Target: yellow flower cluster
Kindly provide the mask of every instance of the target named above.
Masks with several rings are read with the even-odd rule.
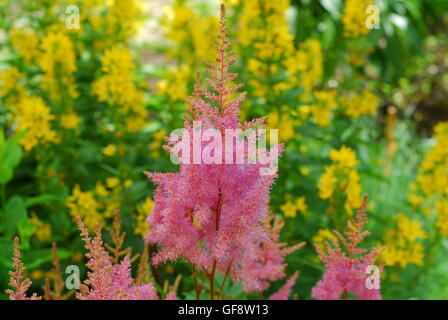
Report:
[[[24,94],[24,87],[19,84],[19,80],[25,76],[15,67],[11,67],[4,70],[0,73],[0,97],[5,97],[9,95],[16,96],[20,96]]]
[[[153,214],[154,202],[150,197],[147,197],[142,205],[137,208],[137,224],[135,229],[134,232],[136,235],[140,235],[144,238],[150,229],[150,225],[146,221],[147,216]]]
[[[24,28],[14,29],[11,32],[10,39],[14,48],[18,52],[19,56],[23,58],[24,62],[28,64],[33,62],[40,54],[39,49],[39,39],[37,35],[32,30]]]
[[[209,16],[197,13],[191,8],[187,7],[185,3],[177,2],[172,9],[167,8],[164,16],[161,21],[162,26],[166,28],[165,36],[175,44],[180,45],[176,48],[171,48],[168,54],[175,58],[181,58],[200,63],[200,60],[211,61],[215,58],[215,52],[210,49],[214,47],[214,37],[218,31],[218,21],[214,14]]]
[[[437,220],[436,224],[442,236],[448,236],[448,148],[448,122],[442,122],[437,125],[434,130],[436,143],[426,155],[420,166],[416,183],[412,186],[415,191],[409,198],[412,204],[417,208],[425,201],[425,207],[435,203],[435,209],[437,216]],[[423,208],[424,212],[428,209]]]
[[[80,10],[83,14],[80,15],[80,23],[86,22],[90,24],[93,30],[99,32],[102,25],[103,17],[100,13],[102,8],[105,8],[101,5],[105,3],[100,0],[80,0]],[[107,2],[109,4],[111,3]]]
[[[142,21],[142,15],[143,9],[140,0],[129,0],[125,1],[115,0],[104,1],[94,0],[82,0],[80,8],[81,16],[81,22],[89,23],[97,36],[93,42],[93,46],[96,51],[102,51],[119,43],[125,43],[130,39],[137,34],[139,25]]]
[[[247,61],[247,68],[253,76],[248,82],[253,89],[255,96],[276,102],[278,97],[286,91],[298,87],[303,88],[302,97],[305,101],[312,89],[322,80],[323,68],[323,58],[321,44],[317,39],[307,39],[296,49],[294,43],[294,36],[290,31],[291,27],[286,18],[286,13],[290,5],[290,1],[286,0],[275,1],[271,0],[267,1],[248,0],[243,2],[241,14],[239,18],[239,28],[238,32],[241,54],[251,56]]]
[[[337,237],[331,230],[327,229],[319,229],[316,235],[314,235],[312,239],[313,243],[320,245],[322,245],[326,242],[331,242],[340,240]]]
[[[65,97],[68,98],[76,98],[78,94],[76,88],[73,75],[76,70],[76,58],[73,43],[67,35],[61,32],[50,32],[42,39],[40,47],[42,52],[38,57],[38,63],[44,74],[42,78],[41,87],[49,94],[51,99],[55,100],[59,100]]]
[[[300,212],[305,215],[307,211],[308,207],[306,203],[306,198],[303,196],[298,198],[294,201],[288,199],[287,202],[280,206],[280,210],[281,210],[285,217],[292,217],[292,218],[296,217],[297,213],[297,211]]]
[[[121,202],[124,189],[130,187],[132,184],[132,180],[128,179],[123,181],[116,177],[108,177],[104,186],[101,182],[96,183],[95,193],[101,205],[101,209],[103,210],[105,217],[110,217],[114,210],[119,209],[120,203]]]
[[[157,84],[157,92],[158,94],[167,96],[170,100],[175,101],[184,101],[188,96],[188,84],[192,81],[190,68],[187,64],[183,64],[177,67],[170,67],[170,70],[165,74],[163,79],[159,80]]]
[[[30,216],[29,220],[30,224],[34,227],[35,230],[34,233],[39,241],[46,241],[50,239],[52,231],[51,226],[50,224],[42,222],[34,212]]]
[[[284,143],[291,139],[295,136],[295,126],[299,123],[295,120],[293,120],[289,113],[285,109],[283,113],[275,112],[271,112],[268,117],[267,125],[269,129],[278,129],[279,138],[279,142]]]
[[[66,129],[73,129],[77,128],[81,120],[77,114],[73,111],[71,109],[68,113],[61,115],[60,122],[61,127],[62,127]]]
[[[352,117],[357,118],[363,115],[371,115],[375,114],[379,106],[379,102],[378,97],[368,90],[365,90],[359,93],[353,93],[348,95],[341,98],[341,104],[344,109],[345,114]]]
[[[103,147],[102,153],[107,156],[110,157],[116,154],[117,148],[115,144],[108,144],[104,149]]]
[[[151,156],[156,158],[160,156],[161,149],[165,142],[164,137],[168,135],[165,129],[161,129],[159,130],[153,134],[153,139],[149,147]]]
[[[304,89],[304,93],[302,95],[302,99],[307,100],[308,96],[312,89],[322,81],[323,71],[323,56],[321,44],[317,39],[308,39],[299,45],[299,50],[298,50],[284,62],[287,72],[292,76],[289,81],[294,84],[297,83]]]
[[[324,174],[320,177],[320,181],[318,186],[319,192],[319,196],[323,199],[329,199],[330,203],[330,209],[333,209],[338,203],[338,199],[343,199],[343,203],[341,204],[349,214],[352,214],[352,210],[360,207],[361,203],[361,188],[359,175],[355,167],[358,163],[355,152],[346,146],[342,146],[339,150],[333,149],[330,153],[330,158],[332,162],[332,165],[326,166]]]
[[[115,47],[107,50],[101,58],[102,70],[104,74],[93,83],[92,88],[93,93],[98,97],[99,101],[104,101],[114,108],[113,113],[116,111],[127,116],[125,122],[126,130],[130,132],[138,132],[146,123],[146,118],[147,114],[143,99],[143,92],[137,88],[132,78],[132,75],[135,68],[131,55],[128,49]]]
[[[17,132],[27,131],[25,135],[21,140],[20,143],[27,152],[38,144],[55,143],[59,143],[59,137],[56,131],[52,130],[51,125],[51,121],[55,119],[55,117],[51,112],[49,108],[45,105],[43,100],[39,97],[33,96],[25,96],[21,98],[17,107],[14,111],[14,121],[18,123]]]
[[[366,21],[368,17],[366,11],[367,7],[375,3],[371,0],[347,0],[345,4],[342,20],[344,29],[344,36],[356,38],[368,34],[370,30],[366,25]]]
[[[256,0],[250,0],[243,3],[243,12],[240,21],[239,39],[243,46],[249,46],[253,44],[256,50],[255,56],[262,61],[270,60],[271,61],[278,61],[286,57],[294,51],[293,40],[293,36],[289,31],[289,27],[285,14],[290,5],[289,0],[265,1],[261,2]]]
[[[421,242],[417,241],[417,240],[426,238],[427,236],[419,221],[409,219],[409,217],[403,214],[400,214],[395,217],[396,225],[396,229],[387,229],[384,241],[385,246],[381,254],[381,257],[387,266],[397,266],[404,267],[410,264],[415,264],[421,266],[423,263],[423,254],[424,248]]]
[[[106,179],[105,184],[98,181],[93,191],[81,191],[80,186],[76,184],[72,191],[72,194],[68,197],[66,205],[70,210],[70,214],[74,217],[78,216],[81,217],[89,230],[94,231],[97,225],[104,226],[105,219],[111,217],[113,212],[120,207],[120,204],[124,188],[130,187],[132,184],[132,180],[127,180],[123,182],[117,177],[110,177]]]
[[[125,1],[119,0],[110,0],[109,3],[109,11],[105,18],[105,25],[107,26],[106,33],[108,35],[114,39],[119,39],[119,41],[125,41],[135,35],[138,29],[137,27],[138,17],[141,13],[141,6],[138,0],[129,0]]]
[[[186,2],[176,0],[176,4],[171,8],[166,8],[166,11],[161,21],[161,25],[165,27],[165,37],[175,44],[170,46],[168,52],[169,56],[183,62],[168,71],[164,78],[159,81],[157,89],[159,94],[166,95],[171,101],[183,101],[188,95],[190,87],[194,81],[194,75],[197,67],[201,66],[204,61],[211,61],[215,59],[215,55],[214,50],[210,50],[214,45],[214,38],[218,31],[218,21],[214,14],[209,16],[202,14],[198,14],[193,9],[186,6]]]
[[[72,191],[72,194],[68,197],[66,205],[70,210],[70,214],[74,217],[80,217],[86,225],[90,231],[94,231],[97,226],[104,227],[104,219],[103,215],[99,212],[100,206],[99,202],[94,198],[94,192],[90,191],[85,192],[81,191],[80,186],[76,184]]]
[[[336,91],[332,90],[317,90],[313,92],[315,101],[310,107],[314,122],[318,125],[324,127],[329,127],[332,118],[332,114],[333,110],[337,108],[336,97]]]

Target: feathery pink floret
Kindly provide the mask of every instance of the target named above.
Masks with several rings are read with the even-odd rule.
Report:
[[[242,280],[248,290],[265,290],[268,285],[262,281],[283,275],[283,255],[268,259],[271,263],[264,266],[260,263],[260,248],[266,247],[278,250],[272,243],[271,235],[263,224],[268,215],[269,192],[277,174],[263,175],[259,171],[268,166],[259,163],[251,164],[224,164],[224,154],[220,164],[186,164],[182,161],[179,173],[144,173],[158,186],[154,196],[155,202],[154,213],[147,218],[152,228],[146,237],[146,242],[162,245],[152,261],[156,264],[182,257],[203,270],[225,272],[229,269],[229,275],[235,279]],[[232,97],[243,85],[231,85],[238,75],[228,72],[228,68],[235,62],[229,59],[230,54],[227,50],[230,46],[226,38],[223,14],[221,20],[221,31],[217,43],[218,57],[215,64],[209,64],[207,84],[211,87],[211,91],[200,88],[197,80],[193,96],[187,102],[191,108],[184,125],[184,130],[192,136],[195,129],[193,121],[200,121],[202,130],[213,128],[223,133],[227,129],[239,129],[244,130],[264,125],[265,117],[242,124],[238,120],[239,106],[245,97],[245,93]],[[236,158],[237,149],[235,142],[230,151]],[[279,144],[273,151],[282,152],[283,147]],[[173,146],[169,142],[166,148],[171,151]],[[266,252],[270,256],[276,256],[274,252]],[[247,152],[247,139],[243,148]],[[255,140],[259,137],[251,136]],[[208,143],[202,142],[204,147]]]
[[[269,297],[269,300],[288,300],[291,293],[292,288],[296,282],[296,280],[298,276],[298,272],[295,272],[291,278],[290,278],[280,290],[273,294]]]
[[[265,291],[269,286],[269,281],[275,281],[285,277],[285,271],[287,266],[285,262],[285,256],[301,248],[305,243],[301,243],[287,248],[287,244],[279,241],[280,232],[284,225],[284,223],[277,217],[270,215],[265,222],[265,226],[266,230],[269,230],[270,236],[269,240],[265,241],[262,245],[253,249],[253,255],[243,257],[243,261],[241,269],[238,272],[239,277],[245,279],[244,286],[245,291]],[[271,220],[273,220],[272,226],[271,224]]]
[[[171,291],[167,294],[165,301],[166,300],[177,300],[176,293],[177,292]]]
[[[354,295],[357,300],[378,300],[382,298],[379,289],[370,288],[365,284],[369,274],[365,273],[369,266],[373,266],[380,252],[376,248],[372,248],[369,253],[367,250],[356,247],[371,233],[363,230],[369,221],[365,213],[367,197],[365,197],[363,204],[356,215],[355,219],[350,220],[347,227],[349,231],[344,232],[344,236],[335,230],[334,232],[348,252],[348,255],[342,250],[337,240],[333,240],[333,246],[326,242],[326,253],[319,246],[315,245],[317,251],[326,268],[323,279],[316,284],[312,291],[312,297],[319,300],[331,300],[348,299],[350,294]]]
[[[312,291],[312,295],[315,299],[322,300],[338,300],[342,298],[347,299],[349,293],[353,294],[359,300],[380,300],[381,296],[379,290],[375,289],[368,289],[366,285],[366,276],[365,271],[368,266],[373,264],[373,261],[352,265],[350,268],[347,263],[343,264],[336,264],[327,266],[327,270],[324,275],[323,280],[319,281]]]
[[[88,261],[86,265],[90,271],[88,273],[88,277],[80,287],[81,292],[77,294],[77,298],[81,300],[150,300],[157,299],[157,294],[155,289],[151,283],[139,286],[135,285],[131,275],[131,261],[127,255],[119,264],[112,264],[110,256],[104,248],[102,239],[99,229],[93,238],[90,237],[85,226],[79,218],[77,218],[77,223],[81,231],[81,234],[85,243],[85,248],[89,250],[86,254]]]
[[[26,293],[32,283],[30,279],[24,277],[25,268],[21,260],[21,254],[20,249],[19,238],[15,236],[14,241],[13,266],[15,270],[9,272],[10,279],[9,286],[16,290],[8,289],[4,291],[9,295],[9,300],[40,300],[41,298],[34,293],[31,297],[27,297]]]

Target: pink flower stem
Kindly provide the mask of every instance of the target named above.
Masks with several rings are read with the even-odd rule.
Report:
[[[195,290],[196,296],[196,300],[199,300],[200,293],[198,285],[197,278],[196,270],[193,264],[192,265],[193,273],[193,277]]]
[[[226,280],[230,271],[231,266],[233,262],[233,261],[232,259],[227,269],[222,282],[221,285],[218,295],[218,300],[222,299],[221,298],[222,293],[224,286]]]
[[[222,201],[221,190],[219,189],[217,205],[216,212],[216,217],[215,228],[216,234],[219,230],[219,224],[221,211],[222,205]],[[217,262],[215,257],[213,261],[212,270],[210,276],[210,299],[214,301],[214,280]]]
[[[353,247],[352,245],[348,247],[349,251],[349,268],[351,271],[353,259]],[[347,289],[345,289],[343,294],[343,298],[344,300],[348,300],[348,293]]]

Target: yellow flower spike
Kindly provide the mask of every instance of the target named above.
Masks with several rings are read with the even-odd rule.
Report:
[[[40,54],[38,49],[39,47],[39,39],[35,32],[30,29],[21,28],[19,29],[12,29],[10,37],[13,47],[24,60],[26,64],[33,62]]]
[[[336,97],[336,91],[332,90],[322,90],[318,91],[314,91],[313,94],[315,98],[316,102],[312,105],[310,107],[311,112],[313,116],[314,122],[318,125],[323,127],[327,127],[331,124],[332,114],[333,110],[337,108]]]
[[[352,93],[347,96],[341,98],[341,102],[343,109],[344,107],[345,114],[354,118],[358,118],[363,115],[371,115],[375,114],[379,106],[379,101],[378,97],[368,90],[365,90],[360,93]]]
[[[413,190],[412,194],[418,194],[409,198],[412,204],[419,204],[420,198],[424,199],[424,206],[422,209],[423,214],[428,217],[431,217],[432,212],[435,212],[437,220],[436,226],[442,236],[448,236],[448,201],[446,199],[448,187],[448,179],[446,172],[448,165],[448,122],[441,122],[434,127],[434,136],[436,143],[425,156],[420,166],[418,175],[416,181],[413,185]]]
[[[37,60],[38,63],[41,69],[44,73],[41,84],[42,89],[49,93],[50,97],[55,100],[59,100],[63,98],[62,93],[67,94],[69,98],[76,98],[78,95],[73,75],[76,70],[76,58],[73,44],[69,37],[60,31],[55,31],[47,34],[42,40],[40,47],[42,51]]]
[[[360,162],[356,159],[356,155],[354,151],[349,148],[345,146],[343,146],[338,150],[334,149],[330,151],[330,155],[329,155],[331,160],[341,166],[351,168],[357,165]]]
[[[11,67],[7,69],[0,72],[0,97],[4,97],[6,96],[15,90],[17,90],[19,86],[18,81],[25,76],[15,67]]]
[[[18,123],[17,132],[26,131],[24,138],[19,142],[27,152],[39,144],[55,143],[59,143],[59,137],[56,131],[52,130],[51,123],[56,117],[50,112],[50,108],[45,105],[43,100],[39,97],[26,96],[21,99],[14,113],[14,121]]]
[[[344,28],[344,36],[356,38],[368,34],[370,30],[366,25],[366,21],[368,17],[367,13],[365,12],[368,6],[376,4],[375,2],[370,0],[348,0],[345,2],[344,13],[343,11],[342,21]]]
[[[333,164],[325,167],[325,171],[321,176],[318,186],[319,192],[319,196],[323,199],[329,199],[331,204],[332,199],[338,195],[343,194],[346,199],[344,205],[345,211],[350,215],[352,214],[353,210],[359,208],[362,202],[361,195],[361,187],[359,175],[355,167],[358,163],[355,152],[346,146],[342,146],[339,150],[335,149],[331,149],[329,156]]]
[[[328,167],[325,167],[325,173],[321,176],[320,181],[318,186],[319,190],[319,196],[323,199],[329,199],[332,195],[334,191],[336,183],[337,183],[337,179],[334,175],[334,167],[330,166],[326,166]]]
[[[394,229],[387,229],[385,233],[384,244],[384,249],[381,256],[386,265],[391,266],[397,265],[403,268],[410,264],[423,265],[423,245],[419,240],[427,239],[427,234],[423,229],[420,222],[416,220],[412,220],[407,216],[403,214],[399,214],[394,217],[396,228]]]

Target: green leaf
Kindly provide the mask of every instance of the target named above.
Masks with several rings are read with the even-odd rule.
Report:
[[[26,208],[24,202],[22,198],[18,196],[14,196],[9,199],[4,208],[4,223],[5,229],[4,231],[6,236],[12,236],[16,230],[18,222],[26,218],[27,218],[27,213]]]
[[[8,140],[4,145],[2,161],[3,165],[4,165],[10,168],[15,168],[20,162],[20,161],[22,154],[22,150],[20,146],[13,140]]]
[[[39,204],[53,201],[60,202],[65,202],[65,197],[60,196],[56,195],[48,194],[45,194],[37,196],[33,197],[30,197],[25,200],[25,207],[28,208],[37,204]]]
[[[101,163],[100,166],[102,168],[109,173],[115,176],[118,176],[119,174],[118,170],[115,168],[106,164]]]
[[[342,8],[342,4],[341,0],[321,0],[320,2],[323,7],[328,11],[333,18],[333,19],[338,20],[340,19]]]
[[[3,128],[1,128],[0,133],[0,154],[2,154],[3,150],[4,142],[5,140],[4,135]]]
[[[12,168],[9,167],[4,165],[3,163],[0,163],[0,184],[5,184],[11,180],[13,176],[13,172]]]
[[[27,259],[24,261],[25,265],[28,270],[32,270],[37,268],[44,264],[52,261],[53,257],[52,249],[42,249],[40,250],[31,250],[23,257]],[[57,251],[60,260],[64,260],[70,257],[72,255],[69,251],[62,249],[58,249]]]
[[[34,233],[35,232],[35,228],[29,221],[28,217],[25,217],[25,218],[18,222],[17,225],[19,233],[21,244],[24,250],[28,250],[30,247],[30,243],[29,241],[31,237]]]
[[[0,266],[3,266],[9,269],[10,268],[12,263],[13,243],[12,238],[8,238],[4,237],[5,238],[0,238]]]

